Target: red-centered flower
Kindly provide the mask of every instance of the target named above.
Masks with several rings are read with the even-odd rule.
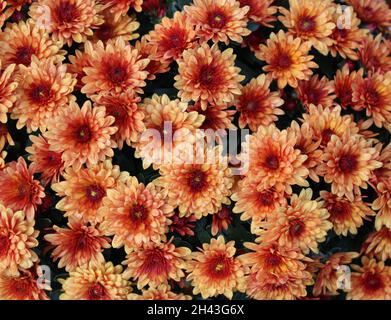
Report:
[[[330,107],[333,103],[335,97],[334,92],[334,83],[328,80],[325,76],[320,79],[318,75],[314,75],[308,80],[299,81],[298,86],[296,90],[298,97],[302,104],[307,108],[312,104],[316,106]]]
[[[264,26],[272,28],[274,23],[277,19],[275,15],[277,12],[277,6],[272,5],[276,0],[239,0],[241,7],[249,6],[250,10],[247,14],[247,16],[250,20],[263,25]]]
[[[169,227],[170,232],[174,232],[179,234],[181,236],[194,236],[194,232],[193,230],[195,227],[195,223],[198,219],[193,215],[186,217],[187,216],[181,217],[180,218],[179,214],[176,214],[171,217],[172,222]]]
[[[230,209],[225,206],[223,206],[218,212],[213,215],[212,220],[211,232],[212,236],[216,236],[217,234],[223,230],[227,230],[233,219],[232,212]]]
[[[369,35],[364,38],[358,51],[358,56],[361,63],[368,71],[373,72],[386,73],[391,71],[391,56],[390,58],[391,51],[390,47],[388,47],[381,34],[380,34],[375,37]]]
[[[334,88],[337,102],[343,109],[347,109],[349,106],[353,106],[352,98],[353,94],[352,86],[358,79],[363,77],[363,68],[358,71],[350,71],[348,64],[345,64],[342,69],[337,70],[336,74],[334,78]]]

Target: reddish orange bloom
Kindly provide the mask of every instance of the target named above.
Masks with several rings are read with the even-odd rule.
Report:
[[[323,203],[315,200],[311,200],[313,194],[311,189],[303,189],[299,195],[292,195],[289,206],[281,207],[274,212],[266,221],[261,224],[259,232],[260,236],[258,241],[266,243],[270,243],[277,241],[280,246],[290,248],[298,247],[306,254],[312,251],[318,254],[318,243],[325,242],[328,230],[332,228],[332,224],[328,221],[329,213],[322,207]]]
[[[326,76],[321,78],[320,79],[318,75],[314,75],[309,80],[299,81],[297,89],[296,89],[298,97],[302,104],[307,108],[312,104],[316,106],[331,107],[333,103],[335,97],[334,92],[334,85],[333,81],[329,81]]]
[[[84,85],[81,91],[89,95],[96,93],[104,93],[114,92],[119,93],[128,90],[133,90],[138,93],[143,93],[142,87],[146,85],[145,80],[147,77],[148,73],[145,69],[150,60],[141,58],[139,51],[126,42],[121,37],[114,40],[109,40],[105,45],[101,40],[94,44],[88,41],[85,45],[85,51],[90,57],[91,66],[87,66],[82,69],[86,75],[82,79]]]
[[[22,210],[26,215],[28,221],[33,221],[37,206],[41,204],[42,200],[45,196],[44,189],[38,181],[34,180],[34,171],[32,167],[27,167],[25,160],[20,156],[17,161],[10,162],[4,169],[0,171],[0,184],[2,187],[2,192],[0,192],[0,203],[9,208],[15,211]]]
[[[170,224],[169,228],[170,232],[175,232],[179,234],[181,236],[189,235],[190,236],[194,236],[194,232],[193,230],[195,227],[194,221],[195,223],[198,219],[193,215],[192,215],[188,217],[180,217],[179,214],[174,214],[171,218],[172,223]]]
[[[318,168],[318,173],[324,177],[326,183],[331,183],[331,189],[332,193],[340,197],[346,196],[350,201],[354,201],[354,195],[360,195],[359,187],[366,189],[372,171],[382,166],[381,162],[375,160],[376,149],[372,146],[372,142],[359,135],[346,131],[341,138],[336,135],[332,135],[330,141],[324,151],[322,159],[323,161]]]
[[[350,265],[356,272],[351,273],[351,289],[347,293],[347,299],[356,300],[391,300],[391,267],[385,266],[384,262],[379,262],[377,263],[375,259],[370,259],[364,256],[361,260],[362,266],[354,265]]]
[[[326,263],[321,265],[321,268],[316,278],[316,281],[313,289],[313,293],[315,296],[324,295],[339,295],[338,290],[343,288],[338,288],[338,283],[339,278],[343,276],[343,270],[340,266],[349,265],[353,259],[358,258],[359,254],[355,252],[342,252],[340,253],[336,253],[330,256],[326,262]]]
[[[97,95],[91,96],[95,106],[104,106],[106,110],[106,114],[114,117],[115,119],[113,126],[117,127],[118,131],[112,137],[121,150],[125,141],[129,146],[132,142],[136,142],[139,134],[145,130],[145,124],[143,123],[144,115],[143,111],[138,108],[138,104],[141,99],[132,91],[127,91],[119,94],[111,93],[103,95]]]
[[[91,165],[97,164],[99,161],[103,161],[108,157],[114,156],[113,148],[117,147],[116,143],[112,140],[112,135],[117,132],[117,128],[113,126],[115,120],[113,116],[106,115],[105,108],[101,107],[92,108],[90,101],[86,101],[81,108],[75,103],[71,103],[68,107],[60,109],[57,116],[50,120],[48,124],[48,131],[44,133],[44,137],[47,138],[51,150],[62,153],[62,158],[66,167],[74,165],[77,171],[84,163]]]
[[[322,156],[322,150],[319,149],[321,141],[322,140],[314,138],[314,130],[310,127],[309,123],[304,123],[300,126],[296,121],[292,121],[291,126],[287,130],[293,132],[296,136],[296,141],[295,148],[301,151],[301,154],[306,155],[307,159],[305,160],[304,164],[309,171],[309,177],[316,182],[319,182],[319,178],[316,172],[316,167],[320,164]]]
[[[48,121],[57,115],[60,109],[69,103],[73,102],[77,99],[71,94],[76,83],[75,76],[67,72],[67,66],[61,63],[54,64],[54,58],[42,59],[39,60],[34,56],[29,67],[22,65],[19,66],[21,78],[17,91],[17,99],[11,114],[11,119],[18,119],[17,128],[20,129],[26,126],[28,133],[39,129],[43,132],[47,130]]]
[[[304,41],[309,41],[318,51],[324,55],[328,55],[329,48],[333,43],[330,37],[333,31],[336,26],[333,22],[333,16],[335,11],[335,7],[330,0],[289,0],[289,10],[282,7],[279,9],[282,14],[279,19],[284,25],[288,29],[288,33],[300,38]]]
[[[170,292],[170,288],[168,285],[162,284],[155,288],[148,288],[148,290],[143,290],[141,295],[134,294],[132,293],[128,295],[128,300],[191,300],[192,298],[191,296],[182,294],[180,293],[178,294],[171,291]]]
[[[391,50],[386,44],[382,37],[382,34],[380,34],[374,38],[373,36],[369,35],[364,38],[360,47],[358,51],[358,56],[361,63],[368,71],[373,72],[386,73],[391,71]]]
[[[171,221],[167,218],[172,214],[173,208],[167,204],[161,191],[152,183],[145,186],[137,181],[136,177],[130,177],[126,182],[118,184],[117,188],[108,191],[107,196],[103,201],[103,206],[100,211],[105,220],[101,226],[107,235],[114,235],[112,246],[118,248],[124,245],[128,249],[138,248],[142,245],[151,242],[159,243],[161,240],[165,241],[165,234],[168,230],[168,226]]]
[[[352,88],[353,84],[357,81],[357,79],[363,77],[363,69],[360,69],[358,72],[354,71],[350,72],[348,64],[345,64],[342,69],[338,69],[334,78],[334,86],[335,90],[336,100],[341,107],[345,109],[349,106],[353,106],[352,98],[353,92]]]
[[[278,120],[278,115],[285,114],[279,107],[283,105],[284,101],[280,97],[279,92],[271,92],[269,88],[271,83],[271,78],[262,74],[257,78],[253,78],[247,85],[242,88],[240,97],[238,95],[235,105],[237,110],[240,112],[239,123],[240,128],[244,128],[248,124],[251,131],[256,131],[260,125],[267,126]]]
[[[274,16],[277,12],[277,6],[272,5],[276,0],[239,0],[241,7],[248,6],[250,9],[246,16],[253,21],[261,24],[267,27],[273,28],[273,23],[278,19]]]
[[[375,257],[379,260],[386,261],[391,258],[391,230],[383,226],[381,229],[370,234],[365,242],[362,247],[361,252],[372,258]]]
[[[201,101],[202,109],[206,108],[207,103],[214,104],[221,104],[233,102],[235,95],[240,95],[240,82],[246,77],[239,75],[240,69],[234,66],[235,56],[231,48],[221,52],[216,44],[210,48],[206,42],[196,48],[185,50],[182,57],[177,61],[178,65],[178,75],[173,78],[177,81],[174,85],[179,91],[178,96],[185,101]]]
[[[133,9],[138,12],[142,12],[142,8],[143,0],[102,0],[102,3],[109,6],[108,7],[110,12],[113,16],[114,20],[116,20],[122,16],[126,15],[129,10],[129,9]]]
[[[230,40],[240,43],[243,41],[243,36],[249,35],[251,31],[246,28],[248,20],[246,16],[250,8],[246,6],[241,9],[239,1],[233,0],[194,0],[192,6],[185,6],[184,11],[192,24],[193,23],[196,27],[196,32],[199,38],[200,37],[202,42],[206,42],[211,39],[215,44],[220,41],[228,44]]]
[[[0,275],[0,300],[50,300],[45,291],[46,290],[51,290],[50,285],[38,282],[39,267],[33,267],[29,270],[22,270],[19,276],[14,276],[3,274]]]
[[[41,180],[44,187],[50,183],[55,183],[59,181],[60,176],[64,170],[64,164],[61,153],[50,150],[50,145],[45,138],[40,135],[36,136],[34,135],[30,135],[30,139],[33,144],[25,149],[30,154],[28,158],[31,162],[31,168],[36,172],[41,174]]]
[[[196,35],[193,25],[190,24],[188,16],[181,12],[175,12],[174,17],[171,19],[164,17],[160,24],[155,24],[155,29],[148,34],[146,38],[150,45],[157,47],[156,54],[156,59],[171,60],[180,58],[184,50],[194,47]]]
[[[360,19],[365,23],[374,25],[376,27],[383,26],[381,27],[386,27],[391,25],[391,11],[388,5],[385,0],[347,0],[346,2],[352,6]]]
[[[257,58],[263,61],[266,61],[267,65],[263,67],[263,70],[271,74],[272,78],[278,80],[278,87],[281,89],[285,88],[287,84],[295,88],[298,86],[298,80],[308,80],[313,73],[311,68],[316,68],[319,66],[314,62],[312,61],[313,56],[308,54],[311,47],[311,42],[304,42],[299,38],[295,38],[291,35],[289,35],[280,30],[278,34],[272,33],[267,41],[266,45],[260,45],[259,50],[256,54]]]
[[[102,232],[96,227],[83,224],[80,220],[71,220],[68,224],[68,228],[61,228],[57,226],[53,226],[54,233],[45,235],[45,240],[49,242],[55,248],[51,255],[54,261],[59,260],[58,265],[59,268],[65,268],[66,271],[73,271],[78,267],[86,265],[91,266],[98,266],[105,262],[102,252],[103,250],[111,247],[109,241],[110,239],[102,236]]]
[[[212,236],[216,236],[217,234],[223,230],[227,230],[233,219],[231,210],[227,207],[223,206],[218,212],[213,215],[212,221],[211,232]]]
[[[47,33],[52,33],[52,37],[54,41],[61,41],[71,46],[74,41],[78,43],[84,42],[87,40],[87,36],[91,36],[93,33],[93,29],[104,22],[102,16],[98,13],[102,10],[102,6],[96,0],[40,0],[31,4],[29,11],[29,15],[38,23],[44,26]]]
[[[245,178],[239,182],[237,191],[231,196],[232,200],[236,201],[233,211],[235,213],[242,213],[240,217],[242,221],[252,219],[251,224],[252,230],[257,228],[262,221],[278,208],[286,205],[287,201],[284,193],[278,192],[273,188],[262,190],[257,190],[257,182],[251,181],[250,178]]]
[[[242,149],[244,150],[240,156],[240,160],[244,163],[248,165],[248,170],[245,175],[258,183],[257,189],[261,191],[274,187],[277,192],[291,194],[292,190],[291,185],[297,184],[301,186],[308,186],[308,182],[304,179],[308,176],[309,170],[303,165],[307,158],[307,155],[302,155],[300,150],[295,149],[296,141],[296,136],[294,132],[285,130],[280,131],[273,125],[266,127],[261,125],[257,132],[252,135],[248,135]]]
[[[128,295],[132,290],[130,283],[122,273],[123,268],[120,265],[114,266],[112,262],[106,262],[108,263],[103,263],[98,266],[84,267],[79,267],[75,270],[70,272],[68,278],[58,280],[62,285],[63,292],[60,296],[60,300],[126,300]]]
[[[29,20],[11,24],[4,30],[0,42],[0,57],[1,55],[5,67],[11,64],[21,64],[27,67],[30,65],[33,54],[39,59],[49,58],[53,57],[55,63],[61,62],[64,58],[66,51],[61,49],[62,43],[57,41],[53,41],[44,27],[40,26],[34,20],[30,19]]]
[[[120,181],[124,181],[128,176],[126,172],[121,173],[119,166],[112,164],[109,159],[96,165],[92,165],[78,170],[72,167],[68,167],[63,175],[65,181],[53,184],[52,188],[59,197],[64,197],[56,204],[56,208],[66,212],[66,216],[79,219],[85,222],[90,222],[92,223],[99,222],[103,219],[98,213],[98,209],[102,206],[104,198],[110,190],[114,188]]]
[[[220,236],[216,239],[211,239],[210,244],[204,243],[200,252],[192,252],[192,261],[189,262],[187,268],[188,275],[187,280],[191,280],[193,287],[193,294],[201,294],[204,299],[224,294],[228,299],[232,299],[233,291],[244,291],[244,268],[241,264],[238,258],[234,257],[236,251],[235,246],[235,241],[225,243],[224,236]]]
[[[373,118],[375,125],[380,128],[391,122],[391,71],[385,74],[381,74],[377,73],[369,75],[365,79],[358,77],[352,85],[353,93],[352,95],[353,109],[357,111],[366,110],[366,115]]]
[[[357,234],[357,229],[361,227],[364,223],[363,219],[364,220],[368,220],[367,216],[373,216],[377,214],[370,209],[368,204],[362,201],[361,196],[356,196],[354,200],[350,201],[344,197],[339,197],[332,194],[326,191],[321,191],[320,194],[324,202],[324,206],[330,214],[329,221],[333,223],[335,233],[338,235],[348,236],[348,233]]]
[[[336,27],[333,31],[330,37],[334,41],[330,47],[331,56],[336,57],[338,53],[341,57],[345,59],[358,60],[357,49],[361,47],[361,43],[364,38],[367,34],[369,30],[359,28],[360,22],[356,14],[351,7],[347,7],[343,9],[341,5],[337,5],[333,17],[333,21],[336,25]],[[349,16],[348,21],[340,21],[343,15]]]
[[[15,64],[10,65],[6,67],[4,71],[1,71],[2,67],[2,63],[0,59],[0,124],[7,122],[7,114],[10,110],[16,100],[15,92],[17,88],[18,84],[17,82],[12,80],[11,77],[15,68]]]
[[[37,237],[40,231],[34,230],[35,221],[33,219],[27,220],[23,211],[14,211],[0,204],[0,275],[19,276],[19,269],[28,269],[32,267],[34,262],[38,262],[38,256],[32,249],[38,246]]]
[[[128,268],[124,271],[124,275],[133,278],[137,283],[137,288],[141,289],[147,285],[151,287],[155,287],[161,284],[168,284],[169,279],[170,280],[178,281],[185,276],[184,271],[186,265],[186,261],[190,258],[191,250],[185,247],[176,247],[172,242],[156,244],[149,242],[136,250],[128,252],[126,259],[123,263]]]

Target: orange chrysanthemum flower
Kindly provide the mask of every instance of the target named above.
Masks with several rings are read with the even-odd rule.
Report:
[[[143,111],[138,108],[138,104],[141,99],[132,91],[127,91],[119,94],[111,93],[103,95],[95,95],[91,97],[95,106],[104,106],[107,114],[115,118],[113,125],[119,129],[111,138],[117,143],[119,149],[122,149],[124,142],[129,145],[137,141],[138,135],[145,130],[145,125],[143,121],[144,117],[145,117]]]
[[[369,235],[362,247],[361,252],[372,258],[372,257],[376,257],[378,259],[383,261],[387,261],[387,259],[391,259],[391,230],[384,226],[379,230],[374,232]]]
[[[346,2],[351,5],[354,9],[358,16],[364,23],[373,25],[378,26],[386,27],[391,25],[391,11],[388,5],[385,0],[347,0]]]
[[[350,266],[357,272],[352,272],[351,277],[351,290],[348,291],[346,299],[354,300],[391,300],[391,267],[385,266],[384,262],[379,262],[377,263],[375,259],[370,259],[366,257],[361,258],[362,266],[352,265]]]
[[[361,47],[361,43],[364,38],[368,33],[367,29],[363,29],[359,28],[360,22],[356,14],[351,7],[347,7],[343,9],[342,5],[337,5],[333,17],[333,22],[337,25],[330,36],[333,42],[329,49],[330,49],[331,54],[334,58],[337,56],[337,52],[344,59],[358,60],[357,48]],[[344,25],[339,21],[342,15],[349,16],[349,21],[344,21]]]
[[[295,38],[291,35],[289,35],[280,30],[278,34],[272,33],[266,43],[266,45],[260,45],[259,49],[256,53],[256,57],[262,61],[266,61],[267,65],[263,67],[263,70],[271,74],[272,78],[277,80],[279,89],[283,89],[288,84],[295,88],[298,86],[298,80],[308,80],[313,73],[311,68],[317,68],[318,66],[313,60],[312,62],[313,56],[308,54],[311,47],[311,42],[304,42],[299,38]]]
[[[173,78],[177,81],[174,85],[179,91],[178,96],[185,101],[196,101],[200,100],[202,108],[205,109],[208,103],[213,104],[233,103],[235,95],[239,95],[241,87],[240,82],[246,77],[239,75],[240,69],[234,65],[235,57],[231,48],[227,49],[223,52],[219,50],[217,45],[209,47],[207,43],[204,43],[197,48],[185,50],[182,57],[177,61],[178,65],[178,75]]]
[[[50,291],[51,287],[46,283],[39,283],[38,277],[39,275],[39,267],[34,267],[29,270],[21,270],[20,275],[16,276],[14,275],[0,274],[0,300],[49,300],[49,298],[44,290]]]
[[[323,162],[318,166],[318,174],[324,176],[325,182],[331,184],[331,189],[332,193],[340,197],[346,196],[350,201],[354,202],[354,194],[360,195],[360,188],[367,189],[367,183],[371,175],[371,171],[383,166],[381,162],[375,160],[376,149],[372,145],[372,141],[365,138],[359,135],[346,131],[341,138],[336,135],[332,135],[330,140],[326,147],[322,158]]]
[[[18,83],[11,78],[13,74],[15,68],[15,64],[11,64],[2,71],[2,62],[0,58],[0,124],[7,123],[7,114],[11,109],[13,105],[16,100],[15,92],[17,88]]]
[[[77,170],[69,166],[63,175],[65,180],[58,183],[52,184],[52,188],[59,197],[63,197],[56,205],[57,209],[66,212],[65,216],[75,217],[85,222],[89,222],[94,223],[102,220],[102,216],[98,215],[98,209],[103,205],[103,199],[111,189],[112,189],[121,181],[123,181],[128,177],[128,173],[124,172],[121,173],[119,166],[112,164],[109,159],[96,165],[92,165],[88,167]]]
[[[335,253],[329,257],[325,264],[322,264],[319,272],[316,278],[316,281],[313,289],[313,293],[315,296],[324,295],[339,295],[338,290],[343,288],[338,288],[339,278],[343,276],[343,271],[341,266],[345,265],[349,265],[353,259],[358,258],[359,254],[355,252],[342,252],[340,253]]]
[[[324,201],[324,206],[328,211],[330,215],[329,221],[333,223],[334,230],[337,235],[341,235],[346,236],[350,233],[353,234],[357,234],[357,229],[363,225],[368,216],[373,216],[377,214],[369,208],[368,204],[362,201],[361,197],[357,196],[351,201],[350,201],[344,197],[339,197],[332,194],[326,191],[321,191],[320,194],[321,197]]]
[[[145,80],[147,77],[148,73],[145,69],[149,62],[149,59],[142,59],[138,50],[133,47],[121,38],[110,40],[105,44],[100,40],[95,45],[88,41],[85,45],[85,51],[90,57],[91,66],[87,66],[83,68],[86,76],[82,78],[84,85],[80,91],[89,95],[95,93],[104,93],[114,92],[119,93],[128,90],[133,90],[138,93],[143,93],[142,87],[146,85]]]
[[[170,242],[157,244],[150,242],[135,250],[131,250],[123,263],[127,268],[124,272],[125,275],[134,279],[137,283],[137,288],[141,289],[148,285],[151,287],[155,287],[161,284],[168,284],[169,279],[170,280],[178,281],[185,276],[184,271],[186,265],[186,261],[190,258],[191,250],[185,247],[177,247]]]
[[[363,69],[360,69],[358,72],[354,71],[350,72],[348,64],[345,64],[342,69],[338,69],[334,78],[334,85],[336,100],[341,107],[345,109],[349,106],[353,106],[352,98],[353,92],[352,88],[353,84],[357,81],[356,79],[363,77]]]
[[[364,79],[360,77],[356,78],[356,80],[352,85],[353,93],[352,95],[353,109],[357,111],[366,110],[366,115],[373,118],[375,125],[380,128],[390,123],[391,121],[391,71],[385,74],[381,74],[377,73],[369,75]]]
[[[110,157],[114,156],[113,148],[118,147],[112,138],[113,134],[117,132],[117,128],[113,126],[115,120],[113,116],[106,115],[105,108],[101,107],[92,108],[90,101],[86,101],[80,109],[77,103],[71,103],[68,107],[60,109],[58,115],[48,122],[48,130],[44,135],[50,145],[50,150],[62,153],[62,158],[66,167],[74,165],[76,170],[80,168],[85,162],[88,165],[93,165],[105,160],[107,156]]]
[[[236,192],[230,198],[236,202],[232,212],[237,213],[242,213],[240,217],[241,221],[252,219],[251,224],[251,229],[253,230],[259,227],[260,223],[269,216],[269,215],[280,207],[286,206],[287,202],[284,193],[278,192],[273,188],[262,190],[258,190],[257,187],[258,183],[255,181],[251,181],[251,178],[245,178],[240,181]]]
[[[257,78],[253,78],[247,85],[242,88],[240,97],[238,95],[235,105],[237,110],[240,112],[239,123],[240,128],[244,128],[247,124],[252,131],[256,131],[260,125],[267,126],[278,120],[278,115],[285,114],[279,107],[283,105],[284,101],[280,97],[279,92],[271,92],[270,90],[271,78],[262,74]]]
[[[27,67],[30,65],[33,54],[40,60],[46,58],[53,58],[55,63],[61,62],[64,58],[66,51],[61,49],[63,43],[59,42],[53,41],[46,30],[31,19],[29,20],[11,24],[5,29],[0,41],[0,53],[5,67],[11,64],[21,64]]]
[[[204,158],[205,162],[201,163],[197,161],[193,163],[178,163],[180,162],[163,164],[160,168],[160,172],[161,176],[156,180],[157,185],[161,186],[167,195],[169,204],[175,207],[179,207],[180,216],[189,216],[193,213],[198,219],[209,214],[213,214],[220,210],[223,204],[230,204],[229,198],[233,184],[232,172],[228,166],[228,161],[226,156],[222,156],[222,148],[218,147],[212,148],[206,148]]]
[[[184,11],[192,24],[193,23],[196,27],[196,32],[199,38],[200,37],[202,42],[206,42],[211,39],[215,44],[220,41],[228,44],[230,40],[240,43],[243,41],[243,36],[249,35],[251,31],[246,28],[248,20],[246,16],[250,8],[246,6],[241,9],[239,1],[233,0],[194,0],[192,6],[185,6]]]
[[[133,294],[129,294],[128,296],[128,300],[191,300],[192,298],[191,296],[182,294],[180,293],[175,293],[171,291],[169,286],[168,285],[162,284],[155,288],[148,288],[148,290],[144,290],[142,291],[142,295]]]
[[[55,152],[50,149],[50,145],[45,138],[40,135],[36,136],[34,135],[30,135],[30,139],[33,145],[26,147],[26,151],[30,154],[28,158],[31,162],[31,168],[36,172],[41,174],[40,179],[45,187],[50,183],[55,183],[59,181],[60,175],[62,175],[64,168],[64,163],[61,157],[63,155],[59,152]]]
[[[335,97],[334,92],[334,85],[333,81],[329,81],[325,76],[320,79],[318,75],[314,75],[309,80],[299,81],[297,89],[296,88],[298,98],[305,107],[307,108],[312,104],[316,106],[331,107],[333,103]]]
[[[108,238],[102,236],[102,231],[94,226],[85,225],[79,220],[71,220],[68,224],[68,228],[61,228],[57,226],[53,226],[54,233],[45,235],[45,240],[49,242],[51,246],[54,246],[55,248],[51,255],[54,261],[59,260],[58,265],[59,269],[65,267],[65,271],[74,271],[77,267],[86,266],[98,266],[105,262],[102,252],[103,250],[111,247]]]
[[[187,270],[189,274],[186,279],[191,281],[193,287],[193,294],[197,294],[201,293],[203,299],[223,294],[230,300],[233,296],[233,292],[237,290],[243,292],[245,288],[244,279],[245,270],[240,261],[235,255],[236,250],[234,241],[230,241],[226,243],[223,236],[220,236],[216,239],[211,239],[210,244],[204,243],[200,252],[192,252],[192,260],[188,263]]]
[[[161,191],[152,183],[145,186],[137,181],[136,177],[130,177],[126,182],[118,184],[116,188],[108,191],[107,196],[103,201],[103,206],[100,211],[105,220],[102,224],[102,228],[108,236],[114,235],[112,242],[113,248],[118,248],[124,246],[129,249],[137,248],[144,244],[151,242],[157,243],[166,239],[165,234],[168,230],[168,225],[171,223],[168,217],[172,214],[173,208],[167,204]]]
[[[106,42],[111,39],[121,38],[126,41],[130,41],[138,38],[139,34],[134,32],[139,28],[140,24],[133,15],[129,16],[125,14],[117,19],[113,19],[110,9],[107,9],[102,12],[104,19],[104,23],[98,26],[94,31],[92,39],[95,42],[99,41]]]
[[[99,13],[102,9],[102,7],[98,1],[92,0],[40,0],[30,5],[29,14],[35,22],[45,27],[45,33],[52,33],[51,37],[55,41],[61,41],[69,46],[71,46],[74,41],[78,43],[85,42],[88,36],[93,35],[93,29],[104,22],[103,18]]]
[[[17,96],[16,102],[11,114],[11,119],[18,119],[17,128],[20,129],[26,126],[28,133],[40,129],[42,132],[47,130],[47,122],[58,114],[59,109],[63,107],[67,104],[76,100],[75,96],[71,94],[76,83],[75,76],[67,72],[67,67],[61,63],[55,64],[53,58],[43,59],[39,60],[33,56],[30,67],[19,65],[22,80],[20,81],[16,92]]]
[[[180,102],[178,99],[172,100],[164,93],[161,97],[155,94],[150,98],[145,98],[140,108],[145,116],[144,123],[147,130],[156,130],[155,135],[141,135],[136,143],[134,144],[136,149],[135,156],[142,158],[144,168],[148,168],[152,163],[154,169],[158,169],[163,164],[173,159],[176,154],[177,146],[182,147],[184,143],[193,143],[196,135],[195,130],[200,127],[205,117],[197,113],[196,111],[186,112],[188,106],[187,103]]]
[[[212,236],[215,236],[220,232],[224,230],[228,230],[229,225],[231,224],[233,219],[232,212],[228,207],[223,206],[217,213],[213,214],[212,220],[211,231]]]
[[[373,72],[378,72],[383,74],[391,71],[391,50],[386,44],[382,37],[382,34],[380,34],[374,38],[371,34],[364,38],[358,51],[358,56],[361,63],[368,71]]]
[[[129,10],[133,9],[138,12],[142,12],[142,8],[143,0],[102,0],[103,5],[104,4],[109,7],[108,8],[109,12],[113,15],[114,20],[118,19],[122,16],[126,15]]]
[[[333,16],[335,11],[335,7],[330,0],[289,0],[289,10],[282,7],[279,9],[282,14],[279,19],[284,25],[288,29],[288,33],[300,38],[304,41],[309,41],[318,51],[324,55],[328,55],[329,48],[333,43],[332,39],[330,38],[333,31],[336,26],[333,22]]]
[[[321,146],[325,147],[330,140],[333,135],[335,135],[341,138],[346,131],[348,131],[352,134],[358,133],[359,129],[354,121],[350,115],[341,115],[341,106],[330,107],[326,107],[310,105],[308,108],[308,113],[303,114],[303,123],[308,123],[313,132],[313,137],[315,141],[321,140]]]
[[[276,0],[239,0],[241,7],[248,6],[250,8],[247,14],[247,16],[250,20],[263,25],[267,27],[273,27],[273,23],[278,19],[274,16],[277,12],[277,6],[272,5]]]
[[[40,231],[34,230],[35,221],[32,219],[27,220],[23,211],[14,211],[1,205],[0,203],[0,274],[15,276],[19,276],[19,269],[28,269],[33,266],[34,262],[38,261],[38,255],[31,249],[38,246],[37,237]]]
[[[155,29],[148,34],[146,38],[150,45],[157,47],[156,54],[156,59],[171,60],[180,58],[184,50],[194,47],[195,37],[196,39],[196,33],[193,25],[190,24],[188,16],[181,12],[175,12],[174,17],[171,19],[164,17],[160,24],[155,24]]]
[[[34,217],[37,206],[41,204],[42,200],[45,196],[44,189],[38,181],[34,180],[34,171],[32,167],[27,167],[25,160],[20,156],[18,160],[7,164],[7,165],[4,169],[0,171],[0,184],[2,187],[2,191],[0,194],[0,203],[9,208],[15,211],[21,210],[26,214],[27,220],[32,221]]]
[[[318,244],[326,240],[328,230],[332,228],[332,224],[328,221],[329,213],[323,207],[323,202],[319,201],[311,200],[313,193],[311,189],[303,189],[299,195],[292,195],[289,206],[279,208],[269,216],[267,220],[261,224],[259,232],[260,235],[259,240],[265,243],[271,243],[276,240],[279,245],[289,248],[293,248],[298,247],[305,253],[313,252],[318,253]]]
[[[122,273],[123,268],[120,265],[114,266],[112,262],[106,262],[108,263],[103,263],[98,266],[84,267],[78,267],[75,271],[71,271],[68,278],[58,280],[62,285],[63,294],[59,295],[61,300],[125,300],[132,289],[129,282]]]
[[[296,141],[295,148],[301,151],[302,154],[308,156],[304,163],[309,171],[309,177],[316,182],[319,182],[319,178],[316,172],[316,168],[321,162],[322,152],[319,148],[321,141],[320,139],[314,139],[314,132],[308,123],[304,123],[300,126],[296,121],[292,121],[291,126],[287,130],[293,132],[296,136]]]
[[[304,179],[308,176],[309,170],[303,165],[308,156],[301,154],[301,150],[295,149],[296,141],[296,136],[294,132],[285,130],[281,131],[274,125],[268,127],[260,126],[257,132],[252,135],[246,136],[246,140],[241,149],[245,151],[240,155],[240,159],[243,163],[248,164],[248,170],[245,175],[258,183],[258,190],[266,190],[274,186],[276,191],[280,193],[285,191],[288,195],[292,193],[291,185],[297,184],[301,186],[308,186],[308,182]]]

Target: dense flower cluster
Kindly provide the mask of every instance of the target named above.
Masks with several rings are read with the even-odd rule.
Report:
[[[385,0],[202,0],[185,1],[159,0],[46,0],[0,1],[0,299],[179,300],[218,298],[237,299],[391,299],[391,5]]]

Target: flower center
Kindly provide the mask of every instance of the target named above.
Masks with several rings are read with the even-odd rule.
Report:
[[[382,288],[383,286],[383,282],[381,278],[376,274],[367,274],[365,277],[365,287],[370,291],[376,291]]]
[[[10,241],[8,237],[4,235],[0,235],[0,257],[4,256],[7,253],[10,246]]]
[[[280,265],[281,261],[281,259],[278,255],[274,254],[270,254],[270,256],[269,254],[266,260],[266,263],[271,266],[276,266]]]
[[[181,48],[183,45],[183,35],[177,32],[177,30],[174,30],[176,31],[171,34],[170,33],[169,39],[172,48]]]
[[[214,75],[215,71],[214,68],[209,65],[204,65],[206,66],[202,66],[199,76],[200,84],[204,86],[208,86],[212,84],[214,79]]]
[[[355,156],[350,154],[342,155],[338,163],[340,170],[345,173],[352,173],[357,167],[357,160]]]
[[[295,220],[290,221],[289,226],[289,233],[291,236],[292,237],[298,237],[303,233],[305,229],[305,225],[302,221],[298,219],[293,219]]]
[[[328,206],[328,210],[331,214],[332,215],[336,217],[343,217],[347,215],[350,211],[350,206],[346,203],[342,202],[338,202],[336,203],[331,204]]]
[[[106,290],[101,284],[97,283],[88,288],[88,299],[91,300],[102,300],[106,295]]]
[[[225,278],[230,275],[231,271],[231,259],[227,257],[224,255],[218,255],[210,261],[210,271],[213,276],[218,278],[221,279]]]
[[[91,131],[88,125],[81,125],[76,132],[76,138],[79,142],[84,143],[86,143],[90,141],[92,136]]]
[[[110,25],[106,23],[99,26],[99,27],[95,32],[96,35],[98,39],[104,41],[104,42],[112,38],[112,30],[113,32],[111,25]]]
[[[273,203],[273,195],[269,192],[261,192],[259,196],[259,200],[262,206],[271,206]]]
[[[142,268],[144,272],[150,275],[159,275],[163,273],[167,273],[169,267],[168,262],[165,257],[163,252],[159,250],[151,250],[151,251],[147,253],[147,256],[144,263],[143,262]]]
[[[58,6],[56,12],[59,21],[63,23],[70,23],[77,19],[79,15],[78,11],[75,5],[67,1],[62,1]]]
[[[375,89],[371,89],[367,91],[366,96],[366,102],[371,105],[377,105],[379,104],[381,99],[379,94]]]
[[[206,185],[206,175],[203,171],[197,170],[190,173],[188,179],[188,184],[190,187],[192,191],[197,192],[201,191]]]
[[[334,133],[334,131],[328,128],[326,129],[324,129],[321,134],[322,140],[322,141],[325,145],[330,141],[331,137]]]
[[[224,14],[222,12],[218,11],[211,11],[208,17],[208,21],[209,25],[213,28],[220,29],[224,27],[226,23],[226,18]]]
[[[42,104],[49,101],[51,97],[51,89],[48,85],[44,84],[39,84],[31,89],[30,92],[30,97],[33,102],[40,104]]]
[[[291,57],[288,54],[284,53],[280,53],[278,56],[277,62],[277,66],[281,68],[281,69],[285,69],[290,67],[292,63]]]
[[[275,170],[279,168],[279,161],[278,156],[274,155],[270,155],[265,159],[265,163],[266,167],[272,170]]]
[[[99,202],[106,194],[105,190],[100,186],[98,185],[91,185],[86,188],[86,195],[89,201],[94,202]]]
[[[259,105],[257,101],[248,101],[246,105],[246,110],[249,112],[253,112],[257,111]]]
[[[147,212],[146,208],[142,205],[137,204],[133,206],[130,211],[130,218],[133,222],[137,222],[138,223],[144,221],[147,217]]]
[[[108,71],[108,76],[111,82],[118,85],[119,84],[123,83],[126,79],[127,75],[127,72],[125,68],[121,66],[112,66]]]
[[[16,52],[15,55],[15,62],[18,64],[22,64],[26,66],[30,65],[31,61],[31,57],[33,53],[33,49],[31,47],[27,47],[25,46],[23,47],[19,47]]]
[[[314,20],[311,18],[307,17],[300,19],[298,26],[300,31],[305,32],[309,32],[314,30],[316,25]]]
[[[349,34],[348,30],[344,28],[342,29],[341,29],[337,27],[335,30],[336,30],[340,38],[347,38],[348,34]]]

